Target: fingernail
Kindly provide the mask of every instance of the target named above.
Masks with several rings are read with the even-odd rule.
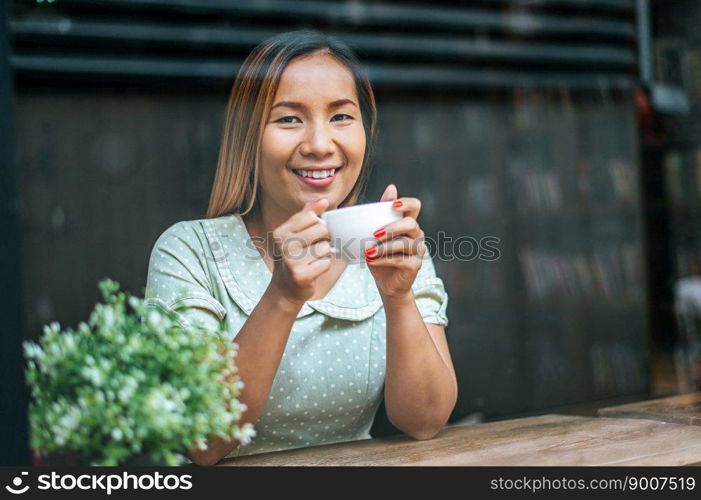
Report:
[[[393,209],[394,208],[398,208],[402,206],[403,205],[402,201],[398,200],[392,204]]]
[[[370,256],[376,253],[377,252],[377,248],[376,245],[365,250],[365,254],[368,256]]]
[[[373,233],[373,236],[377,238],[380,238],[386,234],[386,233],[385,229],[379,229]]]
[[[370,256],[366,257],[366,262],[374,262],[376,259],[377,258],[369,257]]]

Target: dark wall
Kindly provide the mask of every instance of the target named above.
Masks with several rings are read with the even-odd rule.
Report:
[[[390,92],[378,90],[380,137],[367,199],[375,200],[389,181],[397,184],[400,196],[416,196],[424,202],[420,221],[427,235],[437,241],[439,231],[452,238],[498,238],[499,259],[433,257],[450,295],[448,334],[461,388],[456,418],[478,410],[489,417],[643,391],[646,387],[644,298],[639,201],[636,182],[637,146],[632,99],[613,95],[575,97],[561,92],[501,93]],[[154,91],[115,88],[108,90],[23,90],[17,101],[18,155],[21,175],[23,280],[27,303],[25,318],[34,336],[48,320],[70,325],[85,319],[98,297],[95,282],[108,275],[136,294],[144,290],[149,253],[157,236],[173,222],[204,217],[216,163],[226,93]],[[528,275],[532,266],[550,285]],[[575,272],[574,261],[579,262],[580,277],[561,274]]]
[[[381,138],[373,187],[380,190],[388,182],[397,182],[399,190],[423,200],[421,223],[427,235],[437,241],[439,232],[454,239],[498,237],[499,259],[491,260],[469,256],[469,246],[462,245],[462,258],[435,258],[436,266],[450,294],[448,336],[460,383],[460,396],[454,417],[481,411],[487,418],[644,391],[647,386],[645,296],[636,125],[632,98],[609,95],[575,96],[560,91],[515,92],[508,94],[440,94],[389,96],[380,99]]]
[[[97,280],[109,276],[137,295],[143,293],[150,250],[157,237],[165,228],[179,220],[201,218],[205,212],[217,157],[221,122],[226,101],[225,94],[146,91],[115,87],[111,90],[97,91],[93,89],[29,90],[20,93],[17,103],[18,154],[22,192],[22,252],[27,264],[23,278],[28,300],[26,314],[30,331],[36,335],[41,325],[52,319],[69,325],[85,317],[98,297]]]
[[[85,319],[98,297],[96,283],[107,275],[137,295],[144,289],[150,249],[161,231],[179,220],[203,218],[214,174],[226,99],[239,63],[254,45],[271,34],[304,27],[318,28],[346,39],[366,65],[379,99],[380,140],[368,200],[377,199],[387,182],[396,182],[400,195],[418,196],[423,202],[421,223],[428,236],[498,238],[499,259],[435,260],[450,295],[448,336],[461,387],[454,419],[476,411],[491,418],[613,396],[642,393],[647,388],[645,298],[633,85],[636,71],[634,2],[625,0],[559,0],[555,3],[488,0],[469,2],[321,2],[312,10],[307,2],[283,2],[274,10],[259,2],[64,0],[47,5],[17,2],[10,27],[17,84],[16,116],[22,294],[29,337],[38,335],[42,325],[55,320],[69,326]]]

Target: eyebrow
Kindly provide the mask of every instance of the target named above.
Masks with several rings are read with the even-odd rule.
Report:
[[[302,109],[306,107],[305,105],[299,102],[287,101],[280,101],[272,106],[271,110],[282,106],[299,109]],[[356,103],[349,99],[340,99],[329,103],[327,107],[330,108],[334,108],[339,107],[346,104],[350,104],[357,107]]]

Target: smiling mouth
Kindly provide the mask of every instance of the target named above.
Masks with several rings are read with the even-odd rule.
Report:
[[[297,175],[304,178],[319,179],[325,179],[334,176],[341,168],[332,168],[334,169],[320,170],[313,170],[293,169],[292,171]]]

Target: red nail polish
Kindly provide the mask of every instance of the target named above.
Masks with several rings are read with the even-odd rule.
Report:
[[[373,236],[377,238],[380,238],[386,234],[386,233],[385,229],[379,229],[373,233]]]
[[[377,259],[376,258],[368,256],[367,258],[366,256],[366,262],[373,262]]]
[[[377,251],[377,247],[375,246],[368,248],[365,250],[365,254],[368,256],[370,256],[376,253]]]
[[[403,205],[402,201],[398,200],[392,204],[393,209],[394,208],[398,208],[402,206]]]

